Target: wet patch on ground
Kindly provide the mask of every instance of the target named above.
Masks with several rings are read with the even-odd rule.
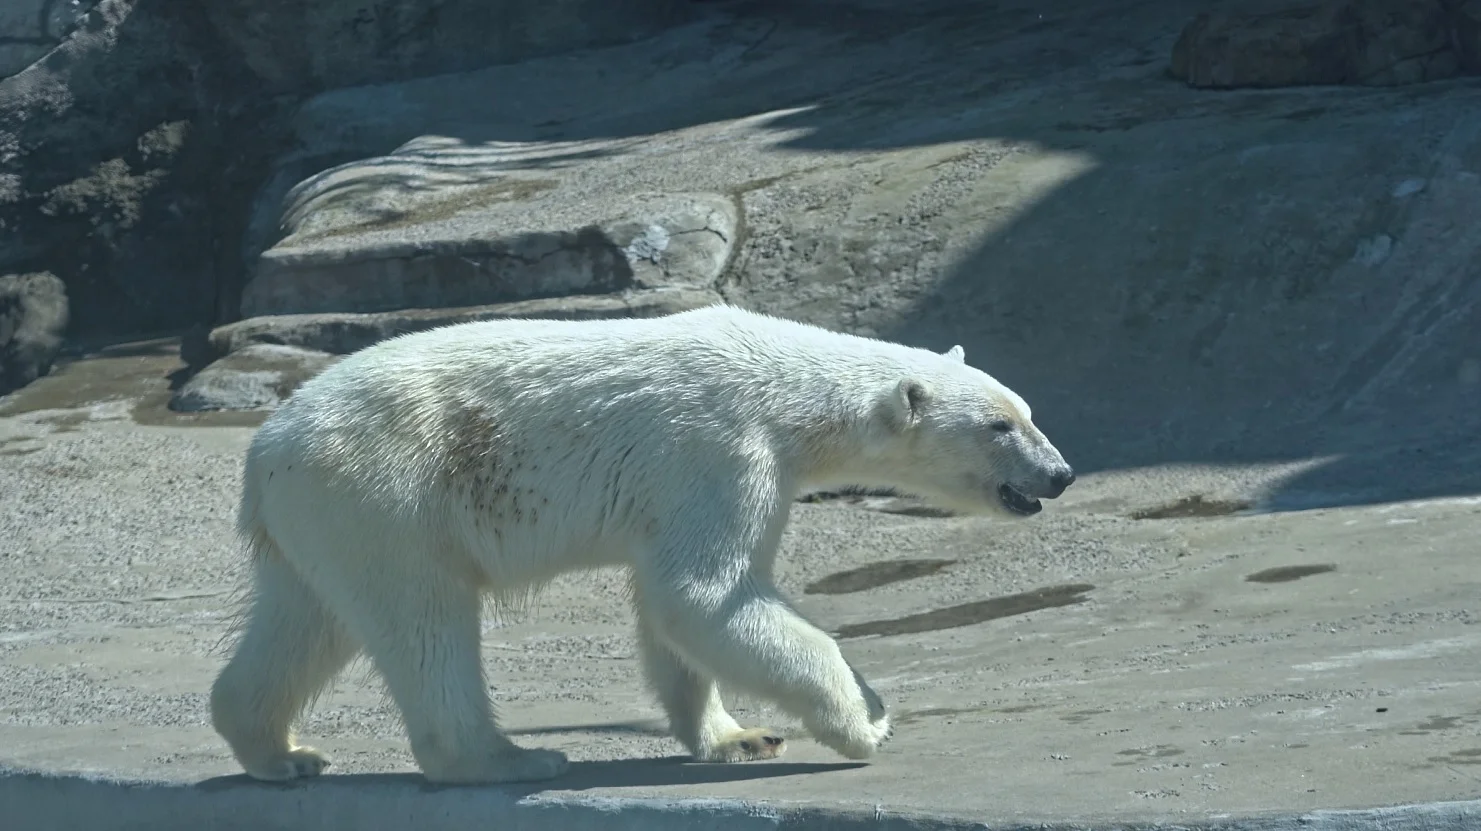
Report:
[[[68,412],[111,401],[134,401],[128,413],[133,422],[147,426],[258,426],[267,417],[266,411],[179,413],[167,408],[173,389],[185,380],[187,369],[179,356],[179,337],[167,337],[109,345],[96,350],[60,358],[50,373],[0,400],[0,418],[47,411],[63,411],[35,419],[59,432],[74,431],[93,417],[87,412]]]
[[[1331,564],[1311,564],[1275,567],[1256,572],[1245,577],[1246,582],[1269,584],[1276,583],[1288,582],[1319,574],[1328,573],[1336,571],[1336,566]]]
[[[958,562],[954,559],[915,559],[873,563],[857,568],[830,574],[808,584],[803,590],[805,594],[844,594],[864,591],[895,583],[932,575]]]
[[[1201,495],[1193,495],[1159,506],[1132,511],[1130,518],[1139,520],[1183,518],[1199,518],[1228,516],[1253,508],[1253,503],[1246,500],[1227,500],[1207,499]]]
[[[954,606],[904,617],[842,626],[834,634],[841,639],[862,637],[909,634],[962,627],[1040,610],[1083,603],[1088,599],[1085,595],[1096,587],[1089,584],[1066,584]]]

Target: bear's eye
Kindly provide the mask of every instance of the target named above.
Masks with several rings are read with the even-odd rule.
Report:
[[[1011,433],[1015,426],[1009,421],[1004,419],[999,419],[990,423],[990,426],[993,431],[1001,433]]]

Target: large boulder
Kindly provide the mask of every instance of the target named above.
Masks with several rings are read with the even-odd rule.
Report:
[[[1474,36],[1467,42],[1465,24],[1473,21],[1478,4],[1464,0],[1330,0],[1280,10],[1225,13],[1203,12],[1187,25],[1173,48],[1170,73],[1194,87],[1222,88],[1352,84],[1391,86],[1450,78],[1466,70],[1475,71]]]
[[[57,277],[45,272],[0,277],[0,396],[19,388],[48,373],[60,349],[68,321],[68,305],[65,287]]]

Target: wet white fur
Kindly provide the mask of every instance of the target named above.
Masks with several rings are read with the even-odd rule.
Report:
[[[829,636],[795,612],[772,584],[773,560],[792,500],[801,488],[846,484],[893,486],[945,501],[958,509],[991,509],[1001,482],[1032,482],[1063,459],[1031,424],[1028,407],[1016,394],[964,362],[960,347],[944,355],[717,306],[656,319],[591,322],[505,321],[463,324],[391,339],[349,356],[306,384],[261,426],[248,452],[238,526],[253,555],[255,594],[244,633],[211,692],[213,721],[249,775],[279,780],[317,774],[328,764],[321,752],[296,745],[291,726],[306,704],[357,654],[368,653],[402,713],[415,758],[427,778],[443,783],[549,779],[567,768],[562,753],[515,747],[495,725],[480,659],[480,603],[487,595],[516,597],[569,570],[618,565],[630,568],[644,668],[678,739],[699,759],[726,761],[767,756],[723,708],[715,684],[764,698],[800,719],[814,737],[847,758],[868,758],[891,732],[885,709]],[[988,427],[1004,418],[1019,428],[1009,435]]]

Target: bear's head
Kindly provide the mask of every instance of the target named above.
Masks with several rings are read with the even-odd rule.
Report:
[[[896,485],[916,491],[919,495],[964,513],[994,512],[1015,516],[1030,516],[1042,510],[1041,500],[1059,497],[1076,479],[1073,471],[1058,450],[1034,424],[1029,406],[1021,397],[989,375],[967,365],[962,347],[957,345],[943,355],[928,354],[887,392],[880,404],[884,432],[882,461],[895,465]]]

